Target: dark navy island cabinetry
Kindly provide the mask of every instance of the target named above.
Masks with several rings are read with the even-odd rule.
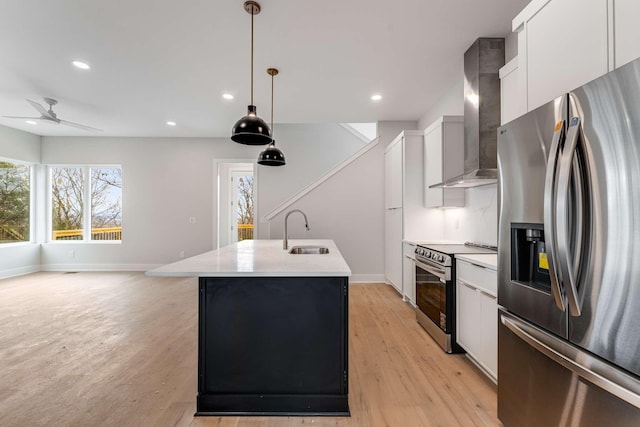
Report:
[[[198,365],[197,415],[304,415],[349,416],[348,393],[348,282],[351,271],[332,240],[293,241],[292,244],[319,245],[328,248],[328,253],[296,255],[282,249],[282,241],[257,240],[241,242],[149,271],[148,276],[197,276],[199,289]]]
[[[240,414],[275,414],[290,415],[303,414],[348,415],[349,411],[347,398],[348,384],[347,332],[348,324],[348,279],[344,277],[267,277],[219,278],[200,278],[198,387],[197,410],[199,415]]]

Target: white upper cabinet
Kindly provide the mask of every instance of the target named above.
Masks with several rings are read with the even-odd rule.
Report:
[[[533,0],[514,21],[514,25],[521,21],[518,45],[520,58],[526,58],[526,77],[527,107],[529,111],[604,74],[609,71],[609,24],[608,13],[610,0]]]
[[[514,119],[527,112],[527,107],[521,84],[521,75],[519,71],[518,61],[518,57],[515,57],[506,64],[500,70],[501,92],[501,124],[505,124]]]
[[[454,189],[430,188],[430,186],[460,175],[464,173],[464,125],[462,116],[443,116],[426,129],[424,135],[424,199],[425,207],[457,207],[464,206],[464,189]]]
[[[638,22],[640,18],[640,0],[614,0],[615,44],[615,66],[616,68],[629,62],[630,61],[640,57],[640,26]]]

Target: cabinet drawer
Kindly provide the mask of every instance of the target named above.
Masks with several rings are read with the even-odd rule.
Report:
[[[456,265],[457,270],[456,273],[456,277],[476,287],[484,290],[493,295],[497,295],[497,272],[494,270],[466,262],[467,261],[457,260]]]

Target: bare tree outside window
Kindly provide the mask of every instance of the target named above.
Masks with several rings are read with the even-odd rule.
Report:
[[[84,185],[83,172],[82,168],[53,168],[51,172],[52,194],[52,229],[56,238],[55,233],[59,231],[68,231],[72,230],[79,231],[80,234],[64,240],[82,240],[84,202],[83,204]]]
[[[5,243],[25,241],[29,241],[30,219],[30,167],[9,162],[0,161],[0,243]]]
[[[237,207],[238,241],[250,239],[253,239],[254,207],[254,178],[250,175],[244,175],[237,178]]]
[[[120,168],[91,168],[91,215],[92,233],[95,234],[95,229],[121,227],[122,223],[122,205],[121,201],[122,189],[122,172]]]
[[[113,167],[97,168],[70,167],[66,168],[52,168],[51,173],[52,215],[53,240],[82,240],[86,238],[84,231],[84,215],[91,215],[91,240],[121,240],[122,212],[122,173],[120,168]],[[90,184],[90,211],[85,208],[85,187]],[[91,182],[86,183],[85,176],[88,169]]]

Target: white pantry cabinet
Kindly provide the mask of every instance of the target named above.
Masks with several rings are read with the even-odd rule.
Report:
[[[423,177],[423,131],[403,131],[388,145],[385,152],[385,277],[387,282],[394,286],[399,293],[404,296],[406,287],[409,294],[411,284],[403,281],[403,241],[406,237],[407,230],[415,230],[425,225],[420,222],[420,211],[424,211],[422,183]]]
[[[497,381],[497,271],[492,269],[465,261],[457,258],[456,265],[456,305],[457,337],[458,343],[467,353],[471,358],[493,381]]]
[[[402,199],[403,185],[402,181],[403,173],[403,143],[395,143],[389,146],[385,152],[385,209],[402,208]]]
[[[426,128],[424,134],[424,197],[425,207],[464,207],[465,197],[464,189],[458,188],[451,189],[435,188],[428,187],[460,175],[464,173],[464,129],[463,116],[443,116]]]
[[[387,209],[385,213],[385,273],[386,281],[392,285],[402,296],[403,290],[402,248],[402,230],[403,226],[402,219],[402,208],[395,208],[393,209]]]

